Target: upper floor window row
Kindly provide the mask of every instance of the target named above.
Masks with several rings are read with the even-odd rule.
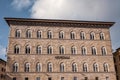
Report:
[[[20,44],[19,46],[18,44],[14,46],[14,52],[15,54],[19,54],[21,49]],[[32,47],[30,45],[26,45],[25,48],[25,52],[26,54],[30,54],[31,52]],[[47,54],[53,54],[53,46],[49,45],[48,45],[46,49],[47,49]],[[71,50],[70,50],[72,55],[73,55],[77,54],[77,50],[78,51],[76,46],[71,46]],[[36,54],[42,54],[42,46],[38,45],[37,47],[36,45]],[[62,54],[60,55],[65,54],[65,47],[62,45],[60,45],[59,50],[59,54]],[[81,48],[81,54],[83,55],[87,55],[87,48],[83,46]],[[97,49],[94,45],[93,47],[92,45],[91,50],[92,55],[97,55]],[[106,55],[107,53],[106,47],[102,46],[100,50],[102,55]]]
[[[84,31],[81,31],[79,35],[80,39],[82,40],[86,39],[87,36],[86,35]],[[17,29],[15,32],[15,36],[16,38],[20,38],[22,33],[21,30]],[[26,38],[32,38],[32,30],[28,29],[26,32]],[[48,30],[47,33],[47,37],[48,39],[52,39],[53,37],[53,32],[50,30]],[[96,36],[94,32],[92,30],[89,35],[90,36],[90,40],[95,40]],[[64,31],[60,31],[58,37],[59,35],[59,39],[64,39],[65,38],[65,34]],[[70,34],[70,39],[76,39],[76,37],[77,37],[75,32],[73,31],[71,31]],[[42,34],[43,35],[41,30],[38,30],[36,33],[36,37],[38,38],[42,38]],[[100,32],[99,35],[99,39],[101,40],[105,40],[105,36],[103,32]]]

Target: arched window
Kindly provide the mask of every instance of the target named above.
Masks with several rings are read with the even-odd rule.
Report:
[[[87,63],[84,63],[83,66],[83,72],[88,72],[88,67]]]
[[[31,30],[27,30],[26,33],[26,38],[31,38],[32,36],[32,31]]]
[[[107,53],[106,48],[103,46],[101,49],[102,55],[106,55]]]
[[[99,70],[98,65],[99,64],[95,63],[94,62],[93,67],[94,72],[98,72]]]
[[[64,39],[64,33],[65,32],[61,31],[59,33],[59,39]]]
[[[48,46],[47,48],[47,52],[48,54],[52,54],[53,51],[52,46]]]
[[[27,72],[31,71],[30,70],[30,63],[25,63],[24,71]]]
[[[39,29],[37,32],[37,38],[41,38],[42,37],[42,33]]]
[[[70,38],[73,39],[75,39],[75,32],[71,32],[70,34]]]
[[[103,64],[104,70],[104,72],[109,72],[109,67],[107,63],[105,63]]]
[[[48,39],[52,39],[53,36],[52,31],[49,30],[47,33],[47,37]]]
[[[20,52],[20,46],[19,45],[15,45],[14,48],[14,52],[15,54],[19,54]]]
[[[41,72],[42,68],[40,63],[37,63],[36,66],[36,70],[37,72]]]
[[[104,33],[101,32],[100,35],[100,40],[104,40],[105,38]]]
[[[37,54],[41,54],[42,52],[42,47],[41,46],[37,46],[36,48],[36,52]]]
[[[82,30],[80,33],[80,39],[83,40],[85,39],[85,34]]]
[[[73,72],[77,72],[77,65],[78,64],[74,63],[72,65],[72,70]]]
[[[77,50],[75,46],[72,46],[71,49],[71,54],[77,54]]]
[[[52,72],[52,63],[50,61],[47,65],[47,70],[48,72]]]
[[[93,46],[92,49],[91,47],[92,55],[96,55],[97,53],[96,48]]]
[[[95,34],[96,33],[92,32],[90,34],[90,40],[94,40],[95,38]]]
[[[15,32],[15,37],[17,38],[21,37],[21,32],[18,28]]]
[[[25,48],[25,52],[26,54],[30,54],[30,46],[28,44]]]
[[[60,72],[64,72],[65,67],[64,63],[60,63]]]
[[[65,53],[64,46],[60,46],[59,48],[60,54],[64,54]]]
[[[19,64],[15,62],[13,65],[13,72],[18,72]]]
[[[85,47],[84,46],[82,47],[81,48],[82,55],[86,55],[87,53],[87,51]]]

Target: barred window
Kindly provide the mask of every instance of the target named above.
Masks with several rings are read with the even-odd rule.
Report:
[[[61,31],[59,33],[59,39],[64,39],[64,33],[65,32]]]
[[[48,54],[52,54],[53,50],[52,46],[49,45],[47,48],[47,52]]]
[[[15,54],[19,54],[20,52],[20,46],[19,45],[15,45],[14,48],[14,52]]]
[[[72,46],[71,49],[71,53],[73,54],[77,54],[77,50],[75,46]]]
[[[94,40],[95,38],[95,34],[96,33],[92,32],[90,34],[90,40]]]
[[[52,63],[50,61],[47,65],[47,70],[48,72],[52,72]]]
[[[32,31],[31,30],[27,30],[26,33],[26,38],[31,38],[32,36]]]
[[[64,46],[60,46],[59,48],[60,54],[65,54],[65,50]]]
[[[18,72],[19,64],[15,62],[13,65],[13,72]]]
[[[42,33],[39,29],[37,32],[37,38],[41,38],[42,37]]]
[[[48,39],[52,39],[53,36],[52,31],[49,30],[47,33],[47,37]]]
[[[30,46],[28,44],[25,48],[25,52],[26,54],[30,54]]]
[[[65,64],[64,63],[60,63],[60,72],[64,72]]]
[[[78,64],[74,63],[72,65],[72,70],[73,72],[77,72],[77,65]]]
[[[36,52],[37,54],[41,54],[42,52],[42,47],[41,46],[37,46],[36,48]]]
[[[15,37],[17,38],[21,37],[21,30],[17,29],[15,32]]]
[[[25,67],[24,70],[25,72],[29,72],[30,70],[30,63],[25,63]]]
[[[80,33],[80,39],[83,40],[85,39],[85,34],[82,30]]]
[[[75,39],[75,32],[70,32],[70,37],[71,39]]]

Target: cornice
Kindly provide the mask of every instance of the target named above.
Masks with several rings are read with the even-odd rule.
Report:
[[[85,21],[71,20],[59,20],[45,19],[37,19],[23,18],[4,18],[10,27],[10,25],[20,25],[35,26],[53,26],[68,27],[98,27],[107,28],[111,27],[114,23],[115,22],[109,22],[95,21]]]

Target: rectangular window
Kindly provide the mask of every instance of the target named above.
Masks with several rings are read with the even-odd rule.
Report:
[[[28,77],[25,77],[25,80],[28,80]]]
[[[40,77],[36,77],[36,80],[40,80]]]
[[[16,77],[13,77],[13,80],[16,80]]]
[[[77,77],[74,77],[73,80],[78,80]]]
[[[120,54],[119,56],[119,62],[120,60]]]
[[[64,77],[61,77],[61,80],[64,80]]]
[[[109,80],[109,77],[106,77],[106,80]]]
[[[85,80],[88,80],[88,77],[85,77]]]
[[[99,78],[97,77],[95,77],[95,80],[99,80]]]
[[[52,80],[51,76],[50,78],[49,76],[48,80]]]

